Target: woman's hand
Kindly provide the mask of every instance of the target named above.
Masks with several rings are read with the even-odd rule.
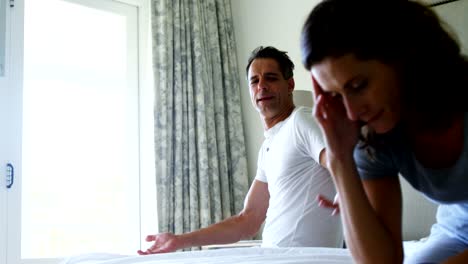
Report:
[[[313,88],[313,94],[315,101],[314,109],[313,113],[321,128],[323,134],[325,138],[327,158],[327,166],[330,170],[332,163],[352,158],[354,148],[358,141],[360,128],[358,122],[350,120],[347,116],[345,108],[340,96],[335,96],[329,93],[325,93],[314,78],[312,76]]]

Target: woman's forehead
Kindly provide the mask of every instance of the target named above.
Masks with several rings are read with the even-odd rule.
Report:
[[[357,75],[362,74],[366,69],[365,61],[357,60],[354,55],[346,55],[339,57],[328,57],[320,62],[312,66],[310,72],[312,76],[324,90],[336,90],[343,87],[344,84]]]

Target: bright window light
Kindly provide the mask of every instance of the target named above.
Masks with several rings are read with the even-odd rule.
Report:
[[[138,136],[138,82],[132,77],[137,66],[129,56],[129,30],[128,17],[116,12],[86,6],[63,0],[25,0],[25,53],[23,117],[22,212],[22,258],[53,258],[97,251],[111,253],[134,254],[139,245],[139,218],[138,197],[139,193]]]

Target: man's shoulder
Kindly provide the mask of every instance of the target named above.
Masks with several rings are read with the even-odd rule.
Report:
[[[297,106],[294,112],[296,115],[311,115],[313,113],[313,109],[312,107],[300,106],[298,108]]]
[[[313,115],[313,109],[309,107],[300,106],[297,110],[295,110],[291,119],[294,126],[297,128],[307,129],[307,130],[311,129],[315,131],[319,131],[319,128],[317,123]]]

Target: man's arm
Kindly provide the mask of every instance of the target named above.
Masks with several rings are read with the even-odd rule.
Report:
[[[268,187],[266,183],[256,180],[255,179],[246,197],[243,210],[238,214],[220,222],[199,230],[189,233],[183,234],[179,237],[186,242],[186,247],[200,246],[214,244],[221,244],[232,243],[252,237],[257,233],[266,217],[269,201],[269,196]]]
[[[317,197],[318,203],[319,201],[319,206],[333,210],[331,215],[337,215],[339,212],[339,196],[338,191],[335,196],[333,201],[328,199],[330,198],[325,196],[321,195],[320,193]],[[320,165],[326,169],[328,169],[327,166],[327,159],[326,150],[327,149],[323,148],[320,153],[319,156],[319,161]]]
[[[243,210],[238,214],[213,225],[188,233],[178,235],[168,234],[169,233],[147,236],[147,242],[155,242],[147,251],[138,251],[139,254],[148,254],[172,252],[179,249],[191,247],[215,244],[223,244],[232,243],[252,237],[257,233],[265,219],[267,210],[269,205],[269,193],[267,184],[255,179],[246,197]]]

